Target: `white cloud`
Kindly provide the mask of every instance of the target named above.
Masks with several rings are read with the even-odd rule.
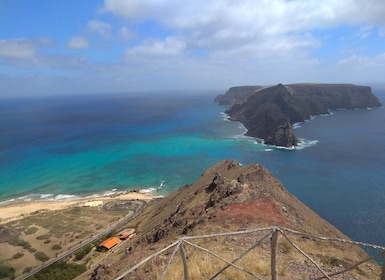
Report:
[[[379,30],[379,36],[381,37],[385,37],[385,27],[381,28]]]
[[[385,58],[385,51],[373,57],[354,54],[344,59],[341,59],[337,64],[335,69],[336,73],[336,76],[340,76],[342,81],[352,81],[355,83],[384,83],[382,77],[382,73],[384,72]]]
[[[44,52],[45,48],[53,49],[54,44],[51,38],[43,37],[36,40],[20,38],[22,39],[0,40],[0,65],[6,66],[9,65],[27,69],[38,68],[68,69],[72,68],[74,69],[83,67],[88,64],[85,56],[73,56],[62,54],[53,54]]]
[[[54,68],[59,69],[68,69],[81,70],[87,66],[87,62],[88,62],[87,58],[84,56],[80,56],[60,55],[46,55],[40,57],[40,65],[35,65],[37,66],[41,66]]]
[[[174,56],[181,54],[185,47],[185,43],[177,38],[173,37],[168,37],[163,40],[150,40],[146,41],[142,44],[126,50],[126,58],[136,57],[134,58],[143,57],[149,57],[149,56],[153,57]]]
[[[374,68],[380,68],[384,66],[385,64],[385,52],[384,52],[372,57],[362,56],[354,54],[347,58],[341,60],[336,63],[340,66],[341,66],[345,67],[349,69],[353,69],[363,71],[365,71],[365,69]]]
[[[123,18],[139,20],[153,19],[177,28],[185,28],[208,27],[213,24],[218,24],[217,29],[225,26],[244,27],[265,27],[274,32],[305,31],[315,27],[322,28],[337,24],[366,22],[373,25],[384,24],[385,4],[384,0],[327,0],[321,1],[311,0],[307,1],[263,0],[242,0],[234,1],[214,0],[210,1],[198,0],[194,1],[186,0],[175,1],[163,0],[104,0],[103,12],[110,12]]]
[[[359,24],[364,23],[366,27],[374,26],[385,22],[385,2],[381,0],[350,0],[298,1],[272,0],[268,1],[260,0],[241,0],[237,1],[225,0],[217,0],[207,1],[201,0],[191,1],[183,0],[179,1],[157,0],[105,0],[103,10],[126,19],[130,22],[136,22],[155,21],[173,32],[173,36],[185,45],[184,49],[193,53],[200,50],[206,50],[212,53],[240,53],[246,49],[256,57],[264,53],[271,55],[289,52],[301,52],[319,47],[321,43],[316,38],[312,38],[311,33],[314,29],[326,29],[336,26],[347,24]],[[143,45],[138,47],[135,51],[142,52],[156,52],[156,43],[147,42]],[[367,36],[370,29],[364,28],[360,34],[362,36]]]
[[[133,37],[133,32],[131,32],[129,28],[125,26],[123,26],[122,28],[121,26],[120,33],[121,38],[125,39],[126,40],[131,39],[132,35]]]
[[[88,48],[89,44],[87,40],[87,39],[84,38],[79,36],[71,37],[67,44],[67,48],[72,49],[84,49]]]
[[[97,33],[104,38],[108,38],[110,36],[111,26],[110,24],[100,20],[92,20],[87,22],[87,30]]]
[[[37,45],[36,47],[36,42],[30,39],[26,39],[22,38],[21,39],[1,40],[0,41],[0,57],[2,57],[6,59],[28,59],[33,57],[36,53]]]
[[[162,10],[162,7],[166,8],[174,5],[178,6],[178,3],[172,3],[168,1],[161,0],[159,1],[154,0],[144,1],[130,0],[126,1],[114,0],[108,0],[104,2],[104,6],[101,10],[104,12],[111,12],[117,15],[128,18],[136,18],[138,19],[150,16],[150,15],[154,15],[158,13]]]
[[[332,30],[341,26],[352,25],[361,30],[359,34],[363,39],[380,25],[385,23],[385,2],[381,0],[327,0],[321,1],[311,0],[305,1],[263,0],[213,0],[209,1],[201,0],[190,1],[184,0],[177,1],[157,0],[105,0],[103,10],[127,20],[127,24],[154,22],[162,29],[168,32],[168,39],[147,39],[127,49],[125,55],[127,64],[132,63],[143,71],[156,72],[166,73],[173,72],[184,80],[192,79],[192,85],[198,81],[203,81],[220,84],[227,80],[232,84],[238,83],[279,82],[296,82],[301,79],[321,82],[327,78],[327,72],[332,70],[333,65],[322,65],[323,61],[314,56],[314,50],[322,47],[323,43],[313,30]],[[155,65],[153,57],[158,57]],[[174,43],[166,42],[171,38]],[[172,57],[177,55],[177,59]]]
[[[25,72],[35,71],[42,75],[37,68],[50,69],[49,76],[59,72],[68,81],[73,78],[78,81],[79,88],[83,88],[108,91],[129,89],[206,88],[224,88],[238,84],[266,84],[300,82],[358,82],[368,78],[381,80],[384,72],[385,58],[383,46],[385,34],[385,0],[379,0],[211,0],[104,0],[103,14],[98,14],[99,18],[82,18],[86,24],[83,30],[74,29],[73,34],[82,34],[67,41],[67,49],[87,49],[92,44],[92,52],[83,51],[85,56],[81,56],[60,52],[61,48],[51,52],[55,45],[51,38],[0,40],[0,66],[9,65],[25,68]],[[111,19],[110,15],[119,17],[123,21]]]
[[[55,48],[56,45],[53,39],[49,37],[40,37],[38,40],[38,44],[42,46],[47,47],[52,49]]]
[[[364,39],[371,35],[373,32],[373,27],[369,25],[363,25],[365,26],[361,26],[359,32],[358,31],[358,36],[360,39]]]

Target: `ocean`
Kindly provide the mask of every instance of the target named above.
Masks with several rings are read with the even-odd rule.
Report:
[[[105,195],[128,190],[138,190],[156,195],[165,195],[185,185],[195,182],[207,168],[224,159],[234,159],[243,164],[257,162],[268,168],[285,186],[292,193],[317,213],[342,231],[354,240],[385,246],[385,108],[362,110],[334,110],[330,115],[317,117],[296,126],[295,132],[305,144],[299,149],[289,150],[257,144],[252,138],[243,136],[245,129],[241,124],[227,120],[223,112],[226,108],[213,102],[214,97],[222,92],[175,92],[143,93],[19,98],[0,99],[0,204],[18,201],[75,199],[79,197],[91,197],[95,195]],[[385,104],[385,90],[374,90],[374,94]]]

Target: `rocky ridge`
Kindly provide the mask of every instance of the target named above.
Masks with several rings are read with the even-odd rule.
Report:
[[[98,270],[96,274],[101,279],[112,279],[129,267],[134,266],[137,262],[162,249],[182,236],[226,232],[273,226],[287,227],[299,231],[317,235],[347,239],[345,235],[315,213],[287,191],[281,183],[265,168],[258,164],[252,164],[242,167],[238,162],[231,160],[225,160],[210,168],[192,185],[187,185],[164,198],[153,202],[135,219],[127,225],[136,229],[136,236],[124,245],[129,248],[130,254],[124,254],[124,247],[120,253],[110,255],[103,263],[109,263],[108,270]],[[316,274],[316,269],[309,266],[305,260],[294,256],[294,252],[287,248],[287,244],[281,243],[281,255],[287,262],[284,279],[301,279],[301,275]],[[360,248],[353,248],[349,245],[322,245],[322,249],[334,256],[338,256],[337,260],[331,259],[340,266],[348,266],[353,262],[365,258],[365,254]],[[224,249],[230,247],[240,249],[249,244],[251,237],[239,237],[229,240],[219,241],[218,239],[207,241],[205,245],[211,248],[220,248]],[[130,274],[131,279],[156,279],[156,267],[166,263],[165,259],[159,257],[151,262],[151,266]],[[379,268],[373,262],[368,266],[358,272],[363,276],[358,279],[370,279],[374,275],[378,275]],[[269,260],[269,247],[262,247],[262,251],[258,253],[260,258]],[[318,251],[320,243],[310,245],[307,239],[298,239],[299,242]],[[349,272],[347,276],[339,277],[332,279],[356,279]],[[318,253],[313,256],[321,261],[327,258]],[[342,259],[344,253],[347,259]],[[201,277],[191,279],[206,279]]]
[[[216,97],[215,101],[222,105],[232,105],[226,112],[230,117],[231,120],[241,122],[248,130],[246,135],[258,138],[266,144],[271,145],[287,147],[298,146],[298,140],[293,131],[293,124],[305,121],[315,115],[329,114],[329,110],[338,109],[363,109],[379,107],[382,106],[377,97],[373,95],[370,87],[347,84],[293,84],[285,85],[279,84],[275,86],[265,87],[256,86],[238,87],[230,88],[224,95],[220,95]]]

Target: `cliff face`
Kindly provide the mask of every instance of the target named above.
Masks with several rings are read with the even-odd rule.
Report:
[[[302,122],[314,115],[328,114],[330,109],[361,109],[379,107],[381,104],[375,95],[373,95],[370,87],[344,84],[297,84],[285,85],[279,84],[275,86],[260,88],[250,92],[245,98],[245,91],[237,98],[237,90],[233,89],[224,95],[219,96],[215,99],[219,104],[226,105],[233,105],[226,112],[232,120],[241,122],[248,130],[246,135],[258,138],[263,139],[266,144],[279,146],[290,147],[298,145],[298,140],[293,132],[292,125],[298,122]],[[231,98],[225,97],[229,93]]]

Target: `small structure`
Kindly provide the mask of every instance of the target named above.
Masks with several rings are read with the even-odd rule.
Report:
[[[134,234],[135,230],[131,228],[132,229],[128,229],[121,231],[117,236],[121,239],[119,240],[123,240],[130,239]]]
[[[131,237],[131,234],[123,233],[121,234],[118,235],[118,236],[120,240],[125,240]]]
[[[134,233],[124,233],[117,236],[121,239],[119,240],[125,240],[130,239],[136,234]]]
[[[111,237],[102,242],[98,247],[98,250],[101,251],[105,251],[110,250],[110,249],[118,244],[120,240],[118,237],[112,236],[114,237]]]

